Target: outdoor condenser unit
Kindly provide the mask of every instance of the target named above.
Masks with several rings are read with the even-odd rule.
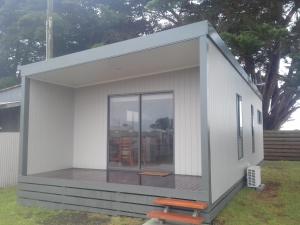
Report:
[[[247,186],[251,188],[259,188],[261,185],[261,167],[259,166],[251,166],[247,168]]]

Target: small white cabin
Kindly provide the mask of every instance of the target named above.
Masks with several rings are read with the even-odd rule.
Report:
[[[212,220],[234,194],[243,186],[246,168],[250,165],[258,165],[263,159],[263,131],[261,115],[262,107],[261,95],[251,80],[207,20],[141,37],[43,61],[19,67],[22,76],[23,99],[21,113],[21,149],[20,154],[19,201],[26,205],[36,204],[48,207],[101,212],[112,214],[143,217],[154,207],[152,202],[155,197],[168,197],[207,202],[209,206],[203,215],[208,223]]]

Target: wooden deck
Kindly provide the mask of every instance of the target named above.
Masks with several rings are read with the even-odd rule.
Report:
[[[100,183],[101,184],[108,183],[135,185],[148,186],[164,188],[169,188],[181,190],[197,191],[201,191],[201,177],[197,176],[177,175],[171,174],[167,176],[152,176],[141,174],[135,171],[127,171],[113,170],[109,171],[105,170],[86,169],[72,168],[60,170],[37,174],[31,175],[35,177],[51,178],[72,180],[83,181],[88,181]]]
[[[203,201],[207,201],[207,195],[208,191],[203,189],[201,182],[201,177],[197,176],[169,175],[164,177],[141,175],[136,172],[96,170],[72,168],[19,177],[18,195],[18,199],[21,204],[28,205],[37,205],[43,207],[58,209],[65,209],[95,212],[100,212],[112,215],[119,215],[139,217],[145,218],[147,212],[155,210],[160,210],[163,208],[153,204],[154,199],[160,197],[177,198],[189,200]]]
[[[55,209],[64,209],[81,211],[98,212],[111,215],[140,217],[145,218],[147,213],[151,211],[161,211],[164,207],[153,204],[154,200],[160,197],[167,198],[174,198],[187,200],[207,202],[208,198],[207,194],[209,190],[205,190],[201,184],[201,177],[194,176],[172,175],[166,177],[137,175],[138,172],[113,171],[82,169],[65,169],[50,172],[25,176],[20,176],[18,180],[18,202],[24,205],[31,206],[37,206]],[[206,222],[210,222],[224,206],[226,202],[233,197],[236,192],[242,187],[243,183],[239,183],[237,186],[230,189],[226,195],[219,200],[201,214]],[[189,213],[184,210],[175,210],[174,213]]]

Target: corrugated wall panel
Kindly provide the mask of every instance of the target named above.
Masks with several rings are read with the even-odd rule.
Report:
[[[17,181],[18,171],[18,166],[19,144],[19,132],[10,132],[6,133],[0,133],[0,188],[8,186],[16,185]]]
[[[108,104],[107,100],[109,95],[120,94],[143,93],[165,91],[174,91],[175,105],[175,174],[201,175],[201,155],[200,142],[197,135],[199,131],[198,123],[199,117],[199,90],[198,86],[199,72],[198,68],[171,72],[134,79],[127,80],[77,89],[75,91],[75,105],[74,128],[74,167],[97,169],[106,169],[107,151],[107,108]]]
[[[217,199],[233,185],[241,179],[245,174],[245,170],[248,165],[256,164],[263,159],[263,132],[262,125],[257,123],[257,110],[262,110],[262,104],[260,99],[251,89],[229,62],[216,47],[212,42],[209,42],[208,59],[208,117],[210,129],[211,168],[212,180],[212,198],[214,202]],[[243,124],[244,158],[238,161],[237,138],[237,127],[236,104],[236,94],[242,95]],[[251,116],[251,103],[254,107],[254,118],[255,142],[256,152],[252,153],[251,117]]]
[[[72,167],[73,157],[73,114],[74,110],[73,97],[73,89],[61,86],[33,80],[31,80],[30,83],[29,118],[28,135],[28,174],[32,174]]]

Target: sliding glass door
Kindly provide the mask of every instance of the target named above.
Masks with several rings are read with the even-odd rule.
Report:
[[[109,167],[118,167],[133,168],[137,168],[139,164],[139,149],[140,131],[139,110],[140,106],[139,101],[139,96],[123,96],[121,97],[111,97],[109,104],[109,133],[108,137],[109,145]]]
[[[141,131],[142,133],[141,158],[141,165],[142,169],[154,171],[158,170],[167,171],[173,171],[173,143],[174,129],[173,125],[174,121],[173,110],[173,95],[168,93],[167,94],[163,93],[164,94],[156,94],[142,95],[142,105],[141,109],[142,109],[141,115],[142,127]]]
[[[109,97],[109,129],[108,136],[109,144],[108,148],[109,154],[108,168],[141,170],[156,171],[174,171],[174,147],[173,143],[174,137],[174,102],[172,93],[159,93],[155,94],[146,94],[123,96]]]

